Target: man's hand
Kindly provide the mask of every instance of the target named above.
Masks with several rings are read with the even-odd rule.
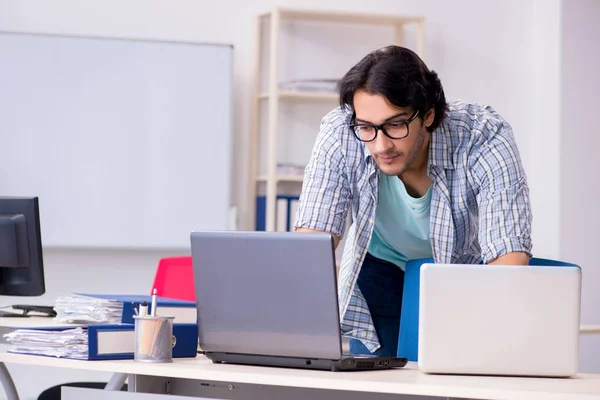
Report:
[[[327,233],[329,232],[325,232],[311,229],[303,228],[299,228],[295,231],[298,232],[308,232]],[[334,241],[334,249],[337,249],[338,245],[339,245],[340,239],[337,235],[333,234],[332,234]]]
[[[522,252],[513,252],[499,257],[488,263],[491,265],[528,265],[529,261],[529,257],[526,253]]]

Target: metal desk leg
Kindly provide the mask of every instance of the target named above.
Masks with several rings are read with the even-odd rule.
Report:
[[[11,376],[9,372],[4,363],[0,362],[0,381],[5,391],[8,400],[20,400],[15,386]]]
[[[104,388],[104,390],[110,390],[117,391],[121,390],[127,379],[128,375],[126,374],[118,373],[114,373]]]

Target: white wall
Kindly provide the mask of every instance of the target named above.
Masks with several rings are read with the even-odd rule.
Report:
[[[248,139],[250,118],[249,114],[254,16],[275,6],[420,15],[426,16],[426,63],[438,72],[448,96],[474,100],[492,105],[511,122],[533,188],[541,188],[534,202],[534,244],[539,256],[557,257],[558,234],[549,221],[558,221],[557,203],[545,201],[547,193],[558,193],[556,187],[546,188],[548,178],[543,165],[554,159],[554,152],[547,158],[538,148],[543,133],[535,121],[543,121],[545,114],[542,108],[535,109],[535,100],[543,99],[543,81],[533,82],[534,68],[543,66],[550,55],[532,49],[543,40],[532,29],[545,23],[544,14],[540,14],[541,0],[508,0],[500,2],[483,2],[475,0],[458,0],[450,2],[439,0],[416,1],[402,0],[306,0],[301,2],[292,0],[223,0],[216,2],[205,0],[107,0],[100,2],[83,2],[76,0],[2,0],[0,4],[0,29],[13,31],[95,35],[157,39],[229,43],[234,44],[235,132],[234,137],[236,142],[234,196],[240,206],[242,221],[246,211],[246,175]],[[44,300],[50,301],[60,292],[75,290],[102,290],[107,287],[116,290],[148,290],[157,260],[162,253],[97,251],[93,252],[61,250],[46,252],[48,293]],[[587,113],[574,120],[585,126],[594,114]],[[586,246],[586,264],[594,265],[593,255]],[[592,305],[587,305],[589,322],[600,323],[597,316],[592,320]],[[332,49],[322,49],[314,57],[331,55]],[[575,230],[581,225],[573,223],[576,237],[586,236]],[[34,389],[21,386],[29,395],[34,396]],[[561,200],[567,204],[576,201],[574,197]],[[592,202],[592,192],[583,200]],[[555,1],[549,12],[557,12]],[[128,275],[127,281],[114,277]],[[578,170],[574,166],[568,179]],[[600,367],[596,360],[594,366],[600,373]],[[582,212],[578,218],[582,219],[587,215]],[[588,0],[589,8],[595,0]],[[6,299],[6,304],[17,301]],[[319,47],[315,36],[315,48]]]
[[[40,0],[6,1],[0,2],[0,29],[20,31],[73,34],[87,34],[120,37],[154,38],[226,43],[233,43],[235,48],[235,105],[236,169],[241,172],[247,164],[247,139],[249,127],[250,76],[253,59],[253,16],[275,6],[423,15],[426,17],[426,61],[439,73],[448,95],[475,100],[493,105],[512,122],[522,150],[526,155],[527,146],[529,90],[525,86],[528,81],[529,25],[530,1],[508,0],[501,3],[480,2],[469,0],[449,2],[434,0],[417,2],[405,0],[375,0],[367,3],[362,0],[297,1],[291,0],[260,0],[251,2],[228,0],[216,2],[189,0],[170,1],[162,0],[151,0],[84,2],[73,0],[58,0],[50,2]],[[241,201],[246,191],[246,178],[243,172],[236,176],[233,195],[240,203],[242,218],[245,214],[247,202]],[[321,49],[321,54],[312,55],[330,57],[329,49]],[[315,37],[313,43],[318,50],[319,37]],[[513,60],[524,60],[522,64]]]
[[[560,211],[561,233],[560,252],[562,258],[572,260],[583,267],[582,319],[584,323],[600,325],[600,208],[597,203],[600,196],[600,158],[597,153],[600,146],[600,133],[596,120],[598,111],[600,91],[600,81],[597,75],[600,68],[600,47],[597,42],[600,37],[600,27],[598,23],[600,16],[600,2],[596,0],[572,0],[562,2],[562,133],[560,143]],[[582,363],[584,367],[595,366],[600,373],[600,335],[582,337]]]
[[[561,82],[560,70],[561,64],[561,38],[560,21],[562,0],[532,0],[531,16],[529,65],[530,88],[531,92],[528,106],[528,151],[525,156],[527,172],[529,178],[533,213],[533,225],[532,232],[535,255],[553,259],[559,259],[559,245],[560,197],[559,193],[560,177],[559,149],[561,129],[561,100],[560,96]]]

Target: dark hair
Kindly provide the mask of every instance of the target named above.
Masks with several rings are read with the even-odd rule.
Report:
[[[429,69],[417,54],[406,48],[392,45],[371,52],[347,72],[340,82],[340,105],[343,107],[347,106],[354,110],[353,98],[356,90],[363,90],[371,94],[381,94],[392,104],[398,107],[411,107],[419,112],[421,120],[429,109],[434,108],[435,114],[433,122],[427,129],[431,132],[437,127],[445,114],[447,106],[443,89],[436,72]]]

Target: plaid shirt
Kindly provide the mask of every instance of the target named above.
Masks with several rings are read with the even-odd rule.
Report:
[[[431,136],[428,159],[428,174],[433,181],[431,203],[430,234],[433,256],[437,263],[484,263],[511,252],[524,252],[530,255],[532,245],[530,235],[532,219],[528,185],[510,125],[490,107],[450,100],[446,116]],[[329,232],[343,238],[349,210],[352,223],[349,229],[340,267],[338,290],[342,331],[344,335],[361,340],[370,351],[376,351],[380,346],[367,304],[356,282],[372,235],[378,199],[378,167],[364,144],[356,139],[348,127],[352,111],[338,107],[324,117],[309,163],[306,167],[303,186],[294,226]]]

